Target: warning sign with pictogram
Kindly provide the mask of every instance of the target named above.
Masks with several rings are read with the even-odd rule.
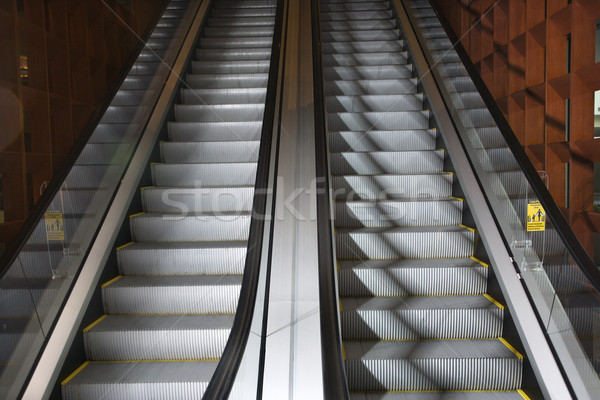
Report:
[[[51,241],[54,240],[58,240],[63,241],[65,237],[64,230],[63,214],[58,211],[50,211],[45,213],[45,220],[47,240]]]
[[[529,201],[527,208],[527,231],[545,231],[545,212],[539,201]]]

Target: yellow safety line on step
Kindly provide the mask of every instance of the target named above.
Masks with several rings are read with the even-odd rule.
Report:
[[[452,199],[458,200],[462,202],[465,200],[462,198],[451,196],[449,197]]]
[[[154,188],[156,186],[144,186],[146,187],[141,187],[140,190],[145,190],[150,188]]]
[[[132,218],[140,215],[146,213],[144,212],[140,212],[129,216],[129,218]]]
[[[522,360],[523,358],[523,356],[511,345],[503,338],[501,337],[499,338],[498,338],[503,344],[517,356],[517,358]]]
[[[347,357],[346,359],[346,354],[344,345],[343,340],[341,345],[342,345],[343,360],[346,361]]]
[[[86,361],[80,366],[72,373],[65,379],[61,382],[61,385],[64,386],[80,372],[90,363],[90,361]]]
[[[462,224],[459,225],[459,226],[472,232],[475,232],[475,229],[474,229]]]
[[[116,277],[105,283],[101,285],[101,288],[104,288],[118,280],[123,277],[120,275]]]
[[[134,244],[134,242],[132,241],[130,242],[129,242],[116,248],[117,251],[119,251],[128,246],[132,244]]]
[[[484,294],[482,295],[486,298],[498,307],[498,308],[503,310],[504,308],[504,306],[500,303],[494,299],[488,294]]]
[[[342,312],[343,310],[343,308],[342,303],[340,298],[339,301],[339,311]]]
[[[99,318],[91,324],[87,326],[87,327],[83,329],[84,334],[85,333],[92,329],[93,327],[99,323],[109,315],[107,315],[105,314]]]
[[[518,389],[517,392],[518,393],[523,397],[523,399],[527,400],[531,400],[529,396],[528,396],[520,389]]]
[[[480,264],[486,268],[489,268],[489,265],[483,262],[475,257],[470,257],[470,259]]]

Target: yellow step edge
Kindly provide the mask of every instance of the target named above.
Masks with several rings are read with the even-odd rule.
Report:
[[[119,275],[105,283],[101,285],[101,288],[104,288],[118,280],[124,276],[120,275]]]
[[[455,197],[454,196],[450,196],[451,199],[453,199],[463,202],[464,200],[463,198]]]
[[[336,265],[338,272],[341,268],[340,267],[339,261],[336,260]]]
[[[368,391],[371,393],[393,393],[397,394],[408,393],[514,393],[519,391],[511,390],[408,390],[404,391],[392,390],[387,391]],[[531,400],[528,396],[527,399]]]
[[[108,315],[105,314],[89,325],[85,328],[83,330],[84,333],[88,332],[90,330],[95,326],[98,324],[108,316]]]
[[[345,362],[347,358],[346,357],[345,347],[343,342],[343,340],[341,344],[342,346],[342,351],[343,359]]]
[[[140,212],[129,216],[129,218],[133,218],[142,214],[145,214],[145,212]]]
[[[342,312],[343,310],[342,302],[341,301],[341,297],[339,300],[339,311]]]
[[[483,262],[477,258],[475,257],[470,257],[470,259],[480,264],[486,268],[489,268],[489,265]]]
[[[116,251],[119,251],[128,246],[132,244],[134,244],[134,242],[132,241],[130,242],[129,242],[116,248]]]
[[[488,294],[483,294],[483,296],[496,305],[499,309],[503,310],[504,308],[504,306],[493,298]]]
[[[157,187],[153,185],[151,186],[149,186],[141,187],[140,190],[144,190],[152,188],[153,188]]]
[[[78,374],[82,370],[90,363],[90,361],[86,361],[80,366],[72,373],[65,379],[61,382],[61,386],[64,386]]]
[[[454,172],[448,171],[443,171],[440,173],[454,175]]]
[[[462,224],[459,225],[459,226],[472,232],[475,232],[475,229]]]
[[[527,396],[520,388],[519,390],[518,388],[517,393],[521,395],[522,398],[523,396],[523,399],[527,400],[531,400],[529,396]]]
[[[518,359],[522,360],[523,358],[523,356],[511,345],[503,338],[501,337],[499,338],[498,338],[504,345],[516,355]]]

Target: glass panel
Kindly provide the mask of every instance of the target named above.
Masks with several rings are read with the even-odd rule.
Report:
[[[419,34],[422,45],[427,49],[430,64],[457,128],[489,203],[521,274],[541,321],[568,376],[575,382],[584,381],[587,393],[600,391],[599,371],[600,324],[600,295],[570,254],[565,244],[549,218],[534,190],[463,65],[455,62],[442,62],[446,60],[456,60],[458,56],[453,48],[443,50],[434,39],[430,41]],[[569,185],[569,164],[565,163],[565,200],[568,207]],[[570,72],[571,38],[567,35],[566,72]],[[595,114],[600,114],[599,96],[597,92]],[[568,122],[570,112],[567,100],[566,110]],[[567,121],[566,139],[568,140],[569,130]]]
[[[600,62],[600,19],[596,20],[596,24],[595,43],[595,61],[596,63]]]
[[[188,12],[176,31],[171,33],[172,42],[167,49],[151,50],[146,46],[138,58],[138,64],[157,66],[155,75],[148,75],[145,68],[132,68],[57,192],[0,281],[0,366],[0,399],[16,398],[60,310],[101,222],[121,179],[164,83],[191,21],[191,13]],[[31,200],[40,189],[40,182],[36,182],[33,175],[29,174],[26,178]],[[25,146],[31,151],[27,136],[31,137],[29,123],[35,121],[26,110],[24,116]],[[27,57],[20,59],[22,80],[28,76]],[[197,8],[199,2],[191,2],[189,8]],[[2,197],[0,183],[0,207]]]

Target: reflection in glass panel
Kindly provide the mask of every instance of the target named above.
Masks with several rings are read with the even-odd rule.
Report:
[[[596,37],[595,44],[595,61],[596,63],[600,62],[600,19],[596,20],[596,32],[595,39]]]
[[[600,212],[600,162],[595,162],[594,165],[594,179],[593,183],[594,191],[594,211],[596,212]]]
[[[594,138],[600,138],[600,90],[596,90],[594,94]]]
[[[571,34],[566,35],[566,73],[570,73],[571,71]]]

